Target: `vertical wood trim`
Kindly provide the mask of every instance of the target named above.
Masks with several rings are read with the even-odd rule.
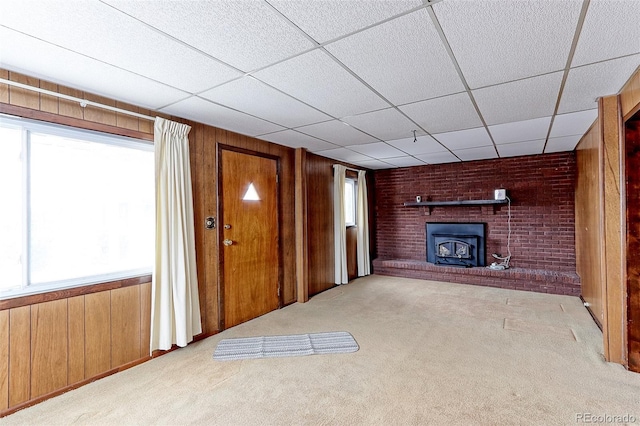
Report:
[[[606,275],[606,296],[605,300],[607,316],[608,361],[627,365],[626,352],[626,312],[626,284],[623,278],[625,268],[622,261],[622,241],[621,234],[622,226],[621,216],[623,212],[621,205],[624,194],[624,184],[621,178],[621,118],[618,100],[618,96],[610,96],[601,99],[603,151],[604,169],[604,242],[606,253],[605,261]]]
[[[598,102],[599,129],[598,127],[598,155],[599,177],[599,208],[601,213],[598,225],[602,243],[600,262],[600,280],[602,284],[601,289],[602,310],[603,314],[602,320],[603,346],[604,355],[606,360],[611,360],[610,355],[608,313],[607,292],[607,249],[605,235],[606,226],[605,221],[606,217],[605,212],[605,188],[604,173],[605,169],[604,138],[604,120],[603,99],[599,97]]]
[[[307,223],[307,184],[306,161],[306,149],[298,147],[295,151],[295,220],[296,242],[296,267],[297,289],[297,302],[304,303],[309,300],[308,252]]]
[[[30,400],[67,386],[68,368],[68,333],[67,326],[68,316],[66,299],[37,304],[31,307],[31,391]]]
[[[24,306],[26,307],[14,308],[9,311],[9,407],[17,405],[30,399],[30,373],[31,369],[30,362],[31,358],[30,354],[31,350],[31,306]]]
[[[132,286],[111,290],[111,368],[115,368],[124,364],[134,361],[140,357],[140,291],[139,286]]]
[[[139,285],[140,291],[140,358],[145,357],[150,355],[150,339],[151,307],[151,283],[147,283]]]
[[[204,161],[203,156],[204,126],[200,124],[194,124],[189,135],[190,164],[191,170],[193,201],[196,255],[199,303],[202,327],[203,333],[207,333],[211,330],[208,329],[206,300],[207,294],[205,258],[203,249],[205,233],[215,233],[215,230],[205,228],[205,217],[211,216],[215,216],[215,212],[206,215],[204,199],[206,196],[204,184],[204,177],[205,171],[203,165]]]
[[[7,409],[9,406],[9,310],[0,311],[0,411]]]
[[[84,296],[77,296],[67,299],[68,303],[68,377],[67,381],[69,385],[79,382],[85,379],[85,311]]]
[[[111,332],[110,301],[111,291],[96,293],[85,295],[85,377],[87,378],[95,376],[109,370],[111,366],[110,336]]]

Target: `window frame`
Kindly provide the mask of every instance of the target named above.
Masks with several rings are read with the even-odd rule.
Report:
[[[28,259],[22,263],[23,272],[20,287],[13,287],[7,290],[0,290],[0,304],[5,304],[12,300],[37,297],[51,292],[62,293],[85,294],[94,292],[91,287],[104,286],[117,288],[141,282],[150,282],[153,270],[153,266],[109,273],[98,274],[61,280],[54,280],[34,285],[30,281],[30,262],[29,257],[30,245],[30,173],[31,163],[30,154],[31,144],[29,139],[31,133],[37,133],[131,149],[135,149],[148,152],[154,152],[153,138],[134,137],[117,133],[91,129],[83,122],[81,127],[0,113],[0,125],[20,129],[22,136],[23,155],[27,158],[22,166],[22,192],[24,196],[22,202],[22,259]]]
[[[345,223],[346,227],[353,227],[357,226],[357,186],[358,182],[357,179],[346,177],[345,180],[345,200],[347,196],[346,194],[347,182],[350,182],[353,188],[351,196],[352,202],[352,207],[353,221],[351,222],[346,220],[347,215],[346,212],[347,204],[345,201]]]

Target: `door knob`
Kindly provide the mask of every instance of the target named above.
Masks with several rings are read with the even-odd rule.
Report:
[[[226,246],[231,246],[233,243],[233,241],[229,239],[225,239],[224,241],[223,239],[223,244]]]

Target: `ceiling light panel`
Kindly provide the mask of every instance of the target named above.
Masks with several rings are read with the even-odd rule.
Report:
[[[342,146],[368,143],[376,141],[376,139],[348,125],[337,120],[325,122],[297,128],[296,130],[314,137]]]
[[[536,140],[532,140],[524,142],[513,143],[503,144],[497,146],[498,152],[501,158],[504,157],[509,157],[540,154],[542,153],[544,147],[545,139],[540,139]]]
[[[597,118],[598,111],[596,108],[591,110],[583,111],[572,113],[556,115],[551,130],[550,137],[556,137],[576,135],[584,135]]]
[[[483,147],[479,147],[459,150],[454,151],[454,154],[458,156],[462,161],[472,161],[477,160],[498,158],[496,151],[493,146],[487,146]]]
[[[535,119],[489,126],[489,130],[496,144],[508,144],[517,142],[530,141],[538,139],[545,139],[549,130],[549,126],[551,121],[551,117],[544,117]]]
[[[355,152],[345,148],[339,148],[335,149],[327,150],[317,152],[317,154],[325,157],[343,161],[348,162],[363,161],[372,160],[372,158],[367,156],[360,153]]]
[[[461,160],[448,151],[440,152],[425,154],[416,155],[416,159],[417,158],[423,161],[428,164],[440,164],[445,163],[460,162]]]
[[[591,0],[572,62],[572,66],[577,66],[627,55],[640,53],[640,1],[634,0],[613,1],[609,0]]]
[[[387,19],[422,5],[421,0],[401,1],[345,1],[335,0],[307,2],[283,0],[268,0],[272,5],[301,29],[319,43],[322,43],[353,32]]]
[[[597,107],[596,98],[616,94],[622,87],[629,77],[640,64],[640,54],[570,69],[558,112],[563,113],[593,109]]]
[[[403,104],[463,91],[464,87],[453,65],[427,12],[422,9],[353,35],[326,46],[328,51],[394,104]]]
[[[155,31],[126,15],[100,2],[65,2],[61,1],[17,2],[10,1],[3,4],[0,24],[87,56],[133,72],[189,92],[197,92],[240,76],[240,73]]]
[[[447,150],[443,145],[439,143],[430,136],[419,136],[415,142],[413,137],[389,141],[386,143],[408,154],[413,155],[447,151]]]
[[[247,76],[215,88],[200,94],[199,96],[247,113],[279,124],[286,127],[295,127],[330,120],[330,117],[274,89],[251,77]]]
[[[347,146],[351,150],[367,155],[374,158],[381,159],[404,156],[405,153],[391,146],[384,142],[375,142],[377,143],[366,144]]]
[[[149,79],[92,59],[8,29],[0,26],[0,67],[15,71],[77,89],[153,110],[165,105],[185,98],[189,94]]]
[[[311,152],[332,149],[338,147],[334,144],[321,140],[293,130],[284,130],[286,131],[277,132],[258,136],[257,138],[293,148],[305,148]]]
[[[562,72],[549,74],[475,90],[473,94],[481,113],[488,125],[499,124],[517,121],[521,121],[553,115],[563,74]]]
[[[325,53],[320,50],[315,50],[257,72],[253,76],[324,112],[338,118],[371,111],[388,107],[388,103],[378,96],[350,74],[334,61]]]
[[[448,148],[453,151],[460,149],[472,148],[486,146],[491,146],[492,142],[485,128],[483,126],[478,128],[438,134],[434,134],[433,137],[439,141]]]
[[[252,1],[163,1],[153,2],[152,8],[149,2],[123,0],[104,0],[110,5],[149,24],[170,35],[246,72],[271,64],[314,47],[313,43],[279,16],[275,11],[264,2]]]
[[[399,108],[411,118],[431,133],[438,133],[464,129],[482,126],[482,122],[467,93],[465,92],[401,106]]]
[[[444,1],[432,6],[468,84],[472,89],[505,82],[560,70],[565,67],[581,9],[582,0],[548,1],[508,1],[481,0],[477,1]]]
[[[228,130],[245,135],[252,136],[284,130],[284,128],[274,124],[225,107],[214,104],[206,100],[196,97],[191,97],[183,101],[178,102],[168,107],[159,110],[169,114],[181,115],[179,116],[219,128]]]
[[[567,136],[554,138],[549,138],[544,152],[547,153],[559,152],[568,151],[573,151],[578,143],[582,137],[582,135],[575,135],[571,136]]]
[[[395,139],[412,134],[412,129],[415,129],[417,126],[394,108],[386,109],[354,116],[345,117],[343,120],[355,127],[382,140],[390,140]]]
[[[399,167],[406,167],[421,166],[427,164],[424,162],[414,157],[410,156],[402,156],[404,157],[390,158],[384,160],[384,161],[394,166]]]

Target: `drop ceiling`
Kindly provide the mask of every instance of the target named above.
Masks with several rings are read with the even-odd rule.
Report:
[[[477,160],[573,150],[597,115],[597,98],[617,93],[640,64],[640,0],[315,0],[155,1],[133,0],[2,0],[0,7],[0,67],[155,110],[292,147],[303,147],[317,154],[374,169]]]

